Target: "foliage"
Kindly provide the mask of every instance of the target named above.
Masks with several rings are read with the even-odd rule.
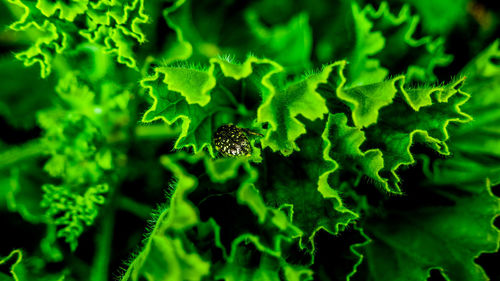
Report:
[[[31,280],[255,280],[425,280],[440,275],[447,280],[493,280],[498,273],[486,261],[498,258],[500,231],[494,221],[500,214],[500,200],[496,191],[500,182],[500,89],[499,40],[494,34],[500,16],[479,2],[381,1],[200,1],[87,0],[5,0],[0,3],[1,22],[6,28],[0,32],[2,88],[0,103],[0,125],[4,131],[0,139],[0,205],[5,236],[0,245],[0,280]],[[250,155],[229,157],[217,152],[213,140],[215,131],[224,124],[238,125],[252,147]]]

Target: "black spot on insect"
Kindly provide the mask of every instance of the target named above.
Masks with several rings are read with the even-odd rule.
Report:
[[[246,156],[250,156],[252,152],[252,148],[249,140],[247,134],[262,135],[251,131],[247,129],[241,128],[232,124],[227,124],[219,127],[213,136],[213,140],[216,150],[224,157]]]

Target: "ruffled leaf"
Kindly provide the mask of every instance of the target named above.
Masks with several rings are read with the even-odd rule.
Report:
[[[379,112],[381,108],[392,103],[397,91],[397,87],[396,83],[405,79],[401,76],[390,80],[374,84],[365,85],[348,89],[341,91],[337,91],[337,96],[351,108],[354,124],[359,127],[366,127],[375,123],[377,123]]]
[[[21,263],[22,259],[22,254],[21,250],[17,249],[19,250],[14,250],[7,256],[0,259],[0,266],[1,266],[8,262],[12,259],[15,260],[11,267],[10,268],[10,273],[11,273],[14,280],[19,280],[20,277],[17,275],[24,275],[24,268],[23,268]],[[10,277],[5,275],[2,273],[0,273],[0,277],[4,278],[7,280],[11,279]],[[21,273],[18,272],[21,271]]]
[[[107,53],[116,54],[118,62],[126,65],[131,68],[136,68],[136,62],[132,48],[136,43],[144,43],[146,39],[144,34],[139,26],[147,23],[149,19],[144,10],[144,0],[127,0],[111,2],[105,0],[89,4],[91,8],[87,12],[87,18],[88,28],[85,30],[80,30],[79,34],[91,42],[100,44]]]
[[[155,224],[141,251],[130,263],[126,272],[122,277],[122,281],[129,280],[138,280],[142,276],[147,276],[152,280],[163,280],[168,277],[175,277],[171,280],[187,279],[199,280],[209,272],[210,265],[205,261],[192,249],[187,250],[181,241],[173,237],[166,236],[167,231],[182,232],[196,225],[199,221],[199,216],[196,208],[186,197],[196,188],[197,182],[196,178],[188,174],[180,167],[173,162],[168,158],[164,158],[164,162],[170,166],[177,179],[177,183],[169,201],[169,205],[167,209],[163,210],[157,215]]]
[[[42,192],[39,187],[43,182],[31,175],[36,166],[32,163],[17,163],[17,165],[9,165],[9,169],[3,170],[0,176],[0,181],[2,188],[0,195],[0,206],[5,208],[9,211],[19,213],[23,219],[33,224],[46,223],[45,210],[41,208],[39,203],[42,197]],[[6,159],[18,157],[22,154],[26,153],[28,155],[22,157],[33,158],[38,154],[32,154],[38,150],[43,152],[44,148],[38,141],[25,146],[11,149],[0,154],[0,158]]]
[[[46,223],[55,230],[57,226],[57,237],[65,238],[73,251],[77,248],[79,237],[88,226],[92,225],[105,201],[105,196],[113,182],[108,173],[115,167],[115,150],[106,144],[114,140],[113,132],[126,125],[122,116],[128,116],[128,91],[120,92],[121,88],[117,84],[101,82],[98,94],[93,91],[91,85],[85,83],[71,71],[65,77],[61,79],[56,87],[58,106],[39,112],[37,117],[40,127],[44,130],[41,142],[46,152],[51,157],[45,162],[44,169],[55,180],[56,184],[46,182],[43,186],[43,198],[37,200],[46,211]],[[111,139],[105,139],[104,135]]]
[[[317,249],[314,256],[314,262],[311,268],[315,273],[315,280],[335,281],[336,280],[351,280],[350,278],[357,273],[359,265],[363,262],[365,258],[362,254],[362,251],[370,241],[358,224],[352,228],[348,228],[339,235],[334,236],[324,232],[319,232],[315,239],[317,245]]]
[[[41,75],[44,79],[50,74],[52,67],[52,62],[56,57],[56,55],[65,53],[69,50],[77,49],[83,38],[90,42],[99,44],[108,53],[116,54],[118,62],[133,68],[137,67],[132,48],[136,42],[141,43],[145,42],[145,37],[140,26],[148,22],[148,17],[144,12],[144,4],[142,0],[105,1],[91,2],[87,0],[69,1],[58,1],[38,0],[36,4],[21,0],[9,0],[9,2],[21,8],[23,12],[18,21],[9,26],[16,31],[26,31],[27,36],[35,43],[27,50],[17,53],[16,58],[22,60],[27,67],[37,63],[41,65]]]
[[[291,281],[305,281],[312,280],[313,272],[305,266],[287,264],[284,260],[278,260],[268,255],[257,253],[258,254],[252,253],[254,246],[243,240],[233,243],[234,258],[230,259],[226,265],[216,273],[216,278],[226,281],[235,281],[239,280],[246,281],[256,281],[261,280],[278,281],[282,280]],[[253,264],[251,259],[253,256],[259,260],[258,264]],[[252,267],[256,268],[249,270]]]
[[[35,7],[35,3],[26,3],[21,0],[10,0],[8,1],[22,9],[23,13],[18,20],[10,25],[11,29],[18,32],[25,31],[34,43],[26,50],[15,54],[15,57],[23,62],[25,66],[31,66],[36,63],[40,64],[41,72],[40,74],[43,79],[50,74],[52,67],[52,61],[56,54],[59,54],[68,49],[69,45],[70,37],[67,30],[62,30],[54,23],[45,18],[39,9]]]
[[[245,158],[232,158],[212,159],[205,153],[194,155],[181,152],[162,157],[162,162],[169,171],[173,173],[177,181],[166,208],[156,218],[156,223],[142,250],[131,263],[121,280],[138,280],[142,276],[147,276],[152,280],[165,280],[164,278],[199,280],[203,277],[227,280],[250,280],[267,275],[278,276],[278,270],[287,271],[288,280],[297,280],[296,277],[312,273],[291,265],[280,258],[282,241],[290,234],[298,232],[291,225],[287,216],[277,210],[265,207],[256,189],[250,184],[255,181],[256,172]],[[262,268],[254,268],[247,258],[249,255],[262,256]],[[197,163],[201,163],[204,170],[208,171],[208,177],[196,177],[192,174],[197,170]],[[227,223],[240,226],[232,229],[227,227]],[[227,212],[228,203],[231,207],[231,216]],[[237,172],[239,167],[243,167],[243,174]],[[180,161],[190,163],[185,168]],[[222,254],[223,262],[215,257]],[[233,173],[228,173],[228,168],[232,168]],[[233,198],[234,191],[238,194]]]
[[[42,272],[40,272],[40,268],[38,268],[37,261],[32,259],[28,259],[24,258],[23,253],[20,249],[16,249],[11,251],[9,255],[5,257],[0,257],[0,267],[10,264],[10,268],[8,269],[9,275],[3,273],[8,271],[7,270],[0,272],[0,280],[27,281],[31,280],[50,281],[62,281],[66,278],[67,272],[58,273],[54,274],[54,273],[49,274]]]
[[[70,37],[68,33],[59,30],[57,26],[47,20],[40,24],[35,22],[31,22],[27,24],[18,22],[14,23],[11,27],[14,31],[26,31],[28,32],[33,31],[34,35],[34,44],[26,50],[16,53],[15,56],[17,59],[23,61],[24,66],[31,66],[37,63],[40,65],[41,71],[40,76],[45,79],[51,72],[52,68],[52,61],[56,55],[62,53],[69,48]]]
[[[347,208],[343,203],[339,194],[330,183],[330,176],[339,168],[337,162],[329,156],[332,146],[329,137],[329,128],[325,128],[321,134],[312,131],[298,141],[301,151],[286,158],[270,153],[264,155],[263,170],[260,174],[266,174],[260,177],[264,179],[256,184],[262,194],[266,203],[271,206],[288,209],[293,223],[304,233],[300,238],[300,247],[309,250],[312,254],[314,250],[314,237],[319,230],[324,230],[333,235],[340,233],[349,224],[358,218],[357,214]],[[321,160],[317,158],[318,154],[323,156]]]
[[[467,12],[470,8],[465,8],[469,4],[464,0],[453,1],[449,0],[442,1],[418,0],[419,1],[411,0],[409,2],[418,12],[422,19],[422,27],[425,32],[438,35],[446,34],[452,30],[456,26],[462,25],[467,16]]]
[[[432,168],[426,172],[433,182],[444,184],[451,183],[473,183],[482,182],[485,178],[498,179],[500,168],[500,95],[500,65],[494,61],[500,58],[499,39],[474,59],[463,71],[463,75],[467,75],[467,82],[463,87],[471,94],[471,98],[463,107],[473,116],[474,120],[463,126],[451,128],[450,149],[454,154],[454,158],[444,161],[438,159],[432,163]]]
[[[175,32],[175,36],[168,37],[168,44],[165,58],[169,63],[173,61],[189,59],[193,61],[202,61],[224,54],[229,53],[241,58],[251,53],[257,56],[270,57],[287,68],[290,73],[297,73],[309,67],[312,44],[311,29],[309,25],[309,19],[306,13],[298,13],[287,18],[284,22],[274,23],[274,16],[269,19],[262,7],[247,4],[243,7],[235,3],[220,3],[216,1],[206,1],[202,3],[181,0],[175,2],[172,6],[165,9],[163,15],[169,27]],[[225,25],[223,19],[232,19],[233,25]],[[211,13],[204,13],[207,9],[211,9]],[[270,27],[265,23],[273,22]]]
[[[324,156],[325,159],[329,158],[339,163],[338,168],[332,173],[335,180],[333,186],[338,188],[350,182],[349,190],[359,182],[361,176],[366,176],[378,183],[385,184],[388,180],[381,177],[379,173],[384,167],[384,161],[382,153],[379,149],[371,149],[363,152],[360,147],[367,140],[364,133],[360,128],[347,126],[347,117],[343,114],[330,114],[327,121],[324,135],[329,143],[330,147],[328,154]]]
[[[451,61],[453,57],[444,53],[444,42],[443,38],[434,38],[427,36],[416,38],[415,35],[419,21],[418,15],[412,15],[408,5],[404,5],[397,14],[391,13],[387,2],[382,2],[377,11],[372,6],[368,5],[361,11],[369,20],[373,22],[383,35],[385,39],[385,47],[375,56],[383,66],[394,72],[400,71],[404,73],[408,81],[435,82],[437,78],[434,73],[435,68],[448,65]],[[404,64],[398,65],[403,60]]]
[[[271,91],[269,95],[265,96],[257,113],[257,122],[262,123],[268,123],[269,127],[265,135],[265,138],[261,141],[263,148],[268,146],[274,151],[279,151],[285,156],[289,155],[294,151],[300,150],[295,141],[302,135],[306,133],[306,128],[297,118],[299,114],[312,121],[318,119],[322,119],[324,114],[328,113],[328,109],[326,105],[326,101],[316,90],[319,84],[327,82],[327,78],[331,75],[337,75],[340,73],[334,71],[339,67],[345,65],[345,61],[340,61],[327,66],[320,72],[309,76],[297,82],[292,83],[286,86],[283,90]]]
[[[38,0],[36,6],[44,16],[48,17],[52,17],[56,12],[59,12],[59,18],[69,21],[73,21],[77,15],[83,14],[87,9],[88,4],[88,0],[74,0],[69,2],[67,1],[56,1],[42,0]]]
[[[104,195],[108,192],[109,188],[106,184],[92,187],[88,187],[83,195],[74,192],[70,186],[56,186],[47,184],[42,187],[44,192],[43,199],[40,204],[43,208],[47,208],[46,214],[49,218],[49,223],[56,225],[58,228],[57,233],[57,237],[63,237],[70,246],[72,251],[76,250],[78,243],[78,239],[86,227],[92,225],[98,214],[99,206],[105,203],[105,199]]]
[[[279,255],[282,240],[300,236],[300,231],[290,223],[289,218],[280,211],[266,206],[258,191],[253,185],[256,181],[258,173],[250,164],[248,159],[244,157],[212,159],[204,153],[196,155],[190,155],[184,152],[180,152],[170,156],[163,156],[162,161],[163,165],[175,174],[182,172],[194,178],[196,163],[203,162],[204,169],[207,173],[209,181],[200,181],[196,189],[191,196],[193,202],[200,208],[202,217],[214,219],[216,223],[223,226],[230,222],[219,211],[220,206],[211,205],[216,203],[221,205],[228,204],[233,206],[235,212],[239,209],[245,216],[249,216],[264,226],[265,231],[257,233],[252,233],[255,229],[254,223],[242,224],[230,232],[235,232],[234,239],[242,239],[237,237],[243,234],[254,235],[255,243],[259,250],[275,256]],[[198,200],[204,198],[208,194],[220,196],[220,201],[215,197],[211,199],[207,198],[199,202]],[[181,161],[189,162],[192,168],[188,169],[181,165]],[[229,242],[223,252],[230,256]],[[222,227],[223,234],[230,229]],[[242,207],[235,207],[235,203],[242,205]],[[233,193],[235,198],[226,196]],[[249,211],[254,214],[256,218],[250,215]],[[187,170],[193,170],[191,175]],[[264,234],[268,231],[272,234]]]
[[[387,78],[389,71],[404,74],[409,81],[434,82],[436,78],[434,71],[435,67],[444,66],[450,63],[452,58],[444,53],[444,41],[440,38],[436,39],[426,36],[419,38],[415,38],[415,32],[419,21],[417,15],[412,15],[408,5],[404,5],[396,14],[391,12],[388,3],[384,1],[375,9],[371,4],[361,7],[355,2],[344,2],[335,6],[336,16],[330,16],[329,21],[321,20],[330,27],[325,30],[320,30],[316,50],[319,60],[325,62],[341,57],[346,57],[351,64],[346,75],[348,79],[349,85],[355,86],[365,83],[374,83],[382,81]],[[402,60],[405,64],[399,64]]]
[[[371,165],[371,160],[365,163],[371,171],[367,174],[370,178],[374,179],[388,192],[400,193],[399,180],[396,170],[403,165],[410,165],[415,162],[409,148],[416,142],[424,143],[444,155],[449,155],[449,150],[446,142],[449,138],[447,127],[450,122],[463,123],[471,120],[470,116],[462,112],[461,107],[470,96],[459,89],[463,86],[465,78],[460,79],[444,86],[407,89],[404,86],[405,77],[399,76],[388,81],[345,89],[333,84],[321,87],[320,91],[329,101],[330,107],[336,107],[337,98],[351,108],[351,117],[355,126],[363,129],[365,140],[361,145],[361,150],[372,151],[374,158],[378,158],[376,150],[382,152],[383,164],[381,169],[380,161],[376,160]],[[406,118],[395,118],[395,116],[406,116]]]
[[[250,51],[263,56],[272,58],[283,66],[290,72],[300,71],[310,68],[310,60],[312,45],[312,31],[309,25],[309,16],[305,13],[300,13],[289,20],[289,22],[283,25],[275,25],[269,28],[262,23],[260,17],[258,10],[250,8],[246,11],[245,16],[247,22],[255,38],[253,42],[259,44],[256,46],[249,46]]]
[[[500,245],[500,231],[492,225],[493,220],[500,211],[500,199],[492,194],[488,182],[486,186],[473,186],[466,189],[440,186],[420,187],[406,199],[401,198],[392,200],[394,204],[385,204],[383,216],[378,216],[374,214],[366,220],[364,229],[373,241],[365,247],[363,253],[366,257],[362,270],[355,280],[427,280],[430,269],[439,269],[442,275],[451,280],[489,280],[482,268],[474,262],[476,257],[485,252],[496,252]],[[438,198],[435,202],[450,202],[442,205],[422,204],[428,197]]]
[[[210,68],[206,70],[178,67],[159,67],[155,69],[155,76],[144,79],[141,83],[149,92],[154,101],[152,106],[143,116],[143,122],[151,122],[158,119],[162,119],[169,124],[179,124],[182,128],[181,133],[176,141],[175,148],[193,147],[195,153],[201,151],[205,146],[213,156],[212,135],[222,124],[233,123],[241,125],[241,127],[248,128],[252,126],[254,115],[253,110],[244,108],[243,101],[254,102],[260,99],[260,90],[275,91],[269,81],[271,76],[275,73],[282,70],[280,66],[273,62],[266,59],[258,59],[250,56],[243,64],[232,63],[222,59],[212,59]]]

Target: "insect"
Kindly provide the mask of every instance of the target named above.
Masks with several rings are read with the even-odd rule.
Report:
[[[248,139],[247,134],[264,136],[258,133],[254,132],[247,129],[238,127],[238,126],[231,124],[227,124],[219,127],[215,133],[213,137],[214,144],[216,149],[221,155],[225,157],[246,156],[250,156],[252,152],[252,148]]]

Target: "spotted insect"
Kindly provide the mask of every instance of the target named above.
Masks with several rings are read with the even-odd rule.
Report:
[[[249,140],[247,134],[257,135],[262,136],[261,134],[253,132],[247,129],[238,127],[238,126],[231,124],[227,124],[219,127],[213,136],[213,140],[216,150],[224,157],[250,156],[252,152],[252,148]]]

